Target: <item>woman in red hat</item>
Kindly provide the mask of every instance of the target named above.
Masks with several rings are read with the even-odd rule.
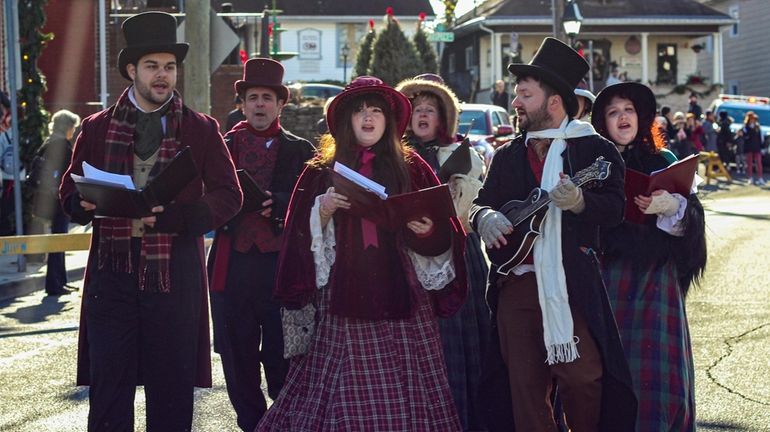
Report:
[[[338,162],[385,186],[388,194],[406,193],[439,184],[431,168],[400,141],[411,114],[408,98],[373,77],[359,77],[332,101],[326,114],[330,133],[322,137],[320,153],[302,174],[291,198],[283,246],[279,260],[275,297],[283,305],[284,335],[293,335],[291,323],[312,332],[305,353],[294,355],[282,393],[257,427],[257,431],[319,430],[461,430],[448,384],[436,321],[438,316],[452,315],[462,304],[467,291],[463,254],[464,234],[458,219],[406,221],[394,232],[354,215],[347,196],[334,192],[331,165]],[[292,337],[285,337],[287,356],[297,347]]]

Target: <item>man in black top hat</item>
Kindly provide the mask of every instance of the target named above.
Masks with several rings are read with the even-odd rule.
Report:
[[[183,105],[180,95],[176,92],[177,70],[188,50],[188,45],[176,42],[176,19],[171,15],[160,12],[149,12],[129,17],[122,25],[127,45],[118,55],[118,65],[121,75],[132,82],[118,99],[115,105],[85,119],[60,190],[62,207],[75,223],[93,223],[93,234],[86,274],[81,315],[77,384],[90,385],[88,431],[134,431],[134,407],[135,387],[143,384],[146,398],[146,431],[188,431],[192,429],[193,387],[211,387],[209,334],[204,261],[203,235],[231,219],[240,207],[242,196],[231,159],[214,120]],[[81,198],[70,174],[83,175],[82,165],[86,162],[102,170],[131,176],[137,188],[145,187],[184,148],[192,154],[198,174],[169,204],[152,208],[153,215],[139,219],[119,218],[96,218],[97,206]]]
[[[548,192],[550,200],[541,232],[528,256],[520,264],[507,266],[502,262],[493,262],[488,285],[488,301],[492,309],[495,328],[493,357],[502,358],[502,362],[489,358],[486,365],[502,364],[500,375],[493,379],[491,370],[484,371],[486,384],[508,382],[508,389],[498,387],[499,392],[480,390],[480,394],[491,393],[488,416],[490,430],[510,430],[510,416],[493,412],[495,400],[510,400],[516,431],[556,431],[550,397],[555,381],[569,427],[574,431],[633,431],[637,405],[630,384],[630,376],[597,264],[596,251],[599,227],[616,225],[622,221],[625,202],[623,188],[624,165],[613,144],[597,135],[590,124],[572,118],[579,108],[574,89],[588,70],[586,61],[570,47],[554,38],[546,38],[529,64],[511,64],[508,70],[516,76],[515,97],[511,105],[518,117],[522,134],[497,150],[485,181],[471,210],[470,221],[489,249],[517,251],[518,246],[510,220],[498,210],[511,200],[525,200],[532,189],[539,187]],[[574,184],[570,179],[601,156],[612,164],[609,177],[591,190]]]
[[[252,432],[267,409],[266,399],[261,390],[261,366],[264,366],[268,394],[274,401],[278,396],[288,370],[288,363],[283,357],[283,339],[279,304],[272,299],[278,254],[282,245],[284,220],[292,191],[306,163],[315,153],[311,143],[290,133],[280,126],[280,114],[289,96],[289,89],[282,82],[285,68],[278,62],[267,58],[255,58],[247,61],[243,69],[243,78],[234,83],[235,91],[243,101],[244,120],[235,125],[224,137],[237,168],[246,171],[263,191],[270,195],[270,200],[258,203],[249,202],[250,196],[245,195],[243,211],[217,232],[209,259],[215,350],[220,354],[230,400],[236,412],[239,427],[244,431]]]

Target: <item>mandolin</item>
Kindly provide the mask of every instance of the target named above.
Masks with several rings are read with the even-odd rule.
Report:
[[[548,206],[551,201],[547,191],[540,188],[534,188],[525,200],[512,200],[503,205],[499,210],[513,225],[513,233],[504,236],[508,244],[498,249],[487,247],[486,251],[490,261],[498,267],[497,272],[503,275],[508,275],[512,269],[521,264],[531,251],[535,241],[540,235],[547,214]],[[611,162],[606,161],[601,155],[588,167],[580,171],[569,179],[578,187],[593,185],[597,181],[605,180],[610,174]]]

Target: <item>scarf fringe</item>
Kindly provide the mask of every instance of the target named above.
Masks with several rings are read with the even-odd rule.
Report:
[[[145,291],[149,288],[149,292],[155,293],[157,292],[166,294],[170,292],[171,283],[170,282],[170,276],[168,271],[148,271],[147,266],[144,266],[141,271],[139,277],[139,287],[140,291]]]
[[[557,363],[569,363],[574,361],[580,357],[577,348],[577,342],[573,339],[572,341],[560,344],[555,344],[547,346],[547,362],[549,366]]]

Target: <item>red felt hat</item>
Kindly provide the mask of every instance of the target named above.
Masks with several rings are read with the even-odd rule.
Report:
[[[328,125],[331,135],[336,137],[336,132],[337,120],[335,116],[337,109],[343,104],[351,101],[355,95],[356,96],[368,93],[372,93],[382,96],[389,105],[392,112],[397,116],[398,136],[402,136],[408,124],[411,117],[411,105],[406,96],[385,84],[378,78],[370,76],[360,76],[355,79],[346,86],[345,90],[336,96],[329,105],[326,116]]]
[[[255,87],[264,87],[272,89],[276,92],[278,99],[288,101],[290,91],[283,83],[284,67],[280,62],[267,58],[254,58],[249,60],[244,64],[243,73],[243,78],[234,82],[234,89],[237,94],[242,96],[247,89]]]

